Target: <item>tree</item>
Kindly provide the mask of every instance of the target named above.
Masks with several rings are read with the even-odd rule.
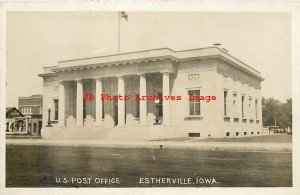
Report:
[[[280,112],[279,113],[279,118],[280,120],[278,121],[278,125],[283,128],[292,128],[292,99],[290,99],[292,98],[288,99],[286,103],[281,104],[279,108]]]
[[[281,128],[292,128],[292,99],[290,98],[284,103],[280,102],[280,101],[273,98],[267,98],[267,99],[263,97],[262,100],[263,123],[264,126],[278,126]]]
[[[268,98],[268,99],[263,98],[262,100],[263,118],[263,125],[266,126],[277,126],[279,111],[279,107],[280,103],[279,101],[272,98]]]

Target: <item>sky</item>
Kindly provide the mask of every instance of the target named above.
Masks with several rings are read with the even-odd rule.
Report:
[[[292,96],[291,67],[291,17],[289,13],[264,12],[250,12],[246,13],[230,12],[223,13],[219,12],[127,12],[129,21],[121,20],[120,28],[121,52],[128,52],[166,47],[176,50],[199,48],[211,46],[215,43],[220,43],[235,57],[261,72],[261,76],[266,79],[262,83],[262,97],[273,97],[283,102]],[[7,106],[17,106],[19,97],[43,93],[42,87],[43,83],[38,74],[42,73],[44,67],[57,65],[57,61],[113,54],[118,52],[118,12],[7,12],[6,41],[6,54]]]

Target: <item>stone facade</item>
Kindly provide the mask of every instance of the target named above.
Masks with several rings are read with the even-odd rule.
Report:
[[[62,61],[56,66],[44,68],[44,73],[39,75],[43,78],[43,102],[44,106],[43,115],[44,127],[46,124],[48,115],[47,110],[49,106],[52,110],[51,117],[55,127],[93,127],[101,131],[102,128],[117,127],[136,129],[145,127],[150,131],[156,127],[155,134],[165,131],[160,135],[168,135],[168,137],[181,137],[188,136],[205,138],[206,137],[230,137],[258,135],[261,131],[262,118],[261,95],[261,83],[263,79],[257,71],[217,47],[210,47],[198,49],[181,51],[174,51],[168,48],[81,59]],[[151,100],[135,101],[136,94],[148,96],[156,95],[169,96],[180,96],[181,100],[165,100],[158,102]],[[194,93],[203,96],[216,96],[216,100],[208,102],[204,101],[189,101],[189,93]],[[101,94],[129,96],[130,100],[100,100]],[[85,94],[95,94],[95,100],[84,100]],[[156,116],[160,122],[155,123]],[[165,133],[169,131],[173,134]]]

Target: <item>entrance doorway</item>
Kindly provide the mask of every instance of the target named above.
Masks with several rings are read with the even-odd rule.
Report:
[[[38,135],[41,135],[42,121],[38,121]]]
[[[153,100],[153,109],[155,118],[159,119],[158,120],[158,124],[161,124],[163,120],[163,100],[159,100],[159,103],[156,105]],[[160,87],[154,87],[153,91],[153,95],[154,94],[158,96],[162,96],[163,95],[162,90],[162,88]]]
[[[118,100],[114,100],[113,103],[113,118],[115,126],[119,125],[118,124]]]

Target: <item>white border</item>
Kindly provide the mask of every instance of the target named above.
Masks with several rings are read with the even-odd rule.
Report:
[[[70,194],[97,194],[101,193],[106,194],[114,194],[118,193],[125,194],[167,194],[175,192],[181,194],[253,194],[257,195],[262,194],[282,195],[295,194],[300,194],[299,188],[300,184],[299,175],[300,171],[299,150],[299,129],[299,108],[300,86],[299,88],[300,74],[299,58],[300,50],[299,38],[300,32],[300,4],[299,0],[208,0],[139,0],[121,0],[89,0],[69,1],[36,1],[22,0],[24,1],[0,2],[1,13],[0,17],[1,21],[0,25],[1,29],[0,62],[0,121],[1,119],[0,128],[0,153],[1,157],[0,166],[0,194]],[[104,10],[113,10],[166,11],[187,11],[216,12],[220,11],[225,12],[292,12],[292,78],[293,118],[293,187],[289,188],[278,187],[274,188],[265,187],[261,188],[256,187],[250,188],[237,187],[225,188],[221,187],[215,188],[120,188],[116,189],[106,188],[81,188],[77,189],[73,188],[5,188],[5,142],[4,135],[5,107],[6,93],[5,89],[6,73],[5,61],[6,49],[6,39],[5,35],[6,19],[6,11],[102,11]]]

